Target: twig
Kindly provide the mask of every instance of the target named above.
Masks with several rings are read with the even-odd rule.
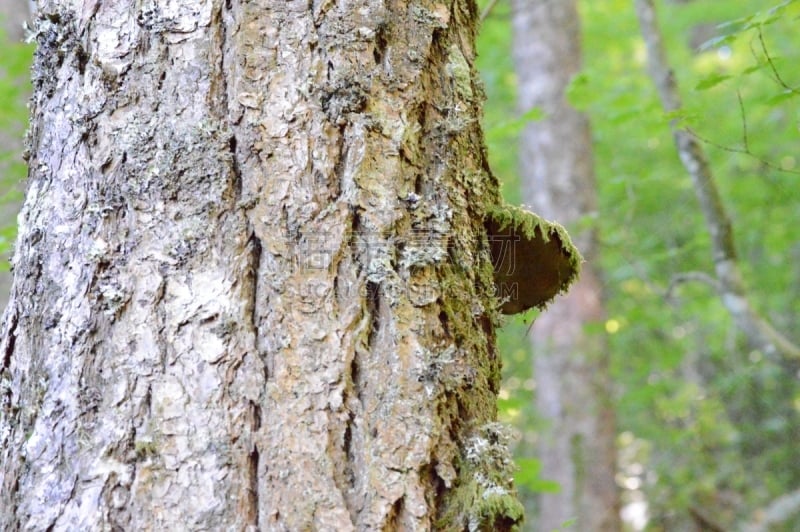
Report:
[[[773,78],[778,84],[788,91],[794,94],[800,94],[800,91],[786,83],[779,73],[768,51],[763,35],[762,27],[758,26],[758,37],[762,51],[773,74]]]
[[[766,168],[779,172],[789,174],[800,175],[800,170],[793,170],[784,168],[761,157],[746,149],[723,145],[714,141],[709,138],[699,134],[694,130],[686,126],[685,131],[699,141],[718,149],[731,153],[734,153],[748,156],[761,164]]]
[[[731,153],[736,153],[746,155],[756,160],[767,168],[777,171],[791,174],[800,175],[800,171],[786,169],[767,160],[753,153],[749,144],[749,136],[745,109],[742,97],[741,92],[737,90],[737,98],[740,111],[742,126],[742,138],[743,148],[737,148],[720,144],[713,141],[699,134],[688,126],[684,129],[692,136],[706,144]]]
[[[724,291],[720,282],[712,276],[704,272],[695,271],[694,271],[677,274],[673,276],[664,296],[668,299],[672,299],[672,294],[678,285],[690,282],[699,282],[707,285],[714,289],[718,294],[722,294]]]
[[[748,153],[751,153],[749,146],[748,132],[746,115],[744,106],[740,91],[737,89],[737,98],[739,106],[741,119],[742,123],[742,138],[744,150]]]
[[[487,18],[495,6],[498,2],[498,0],[491,0],[487,6],[485,7],[480,16],[479,21],[482,22]]]

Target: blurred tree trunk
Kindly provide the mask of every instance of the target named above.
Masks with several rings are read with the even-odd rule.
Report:
[[[615,421],[611,403],[606,348],[602,335],[587,333],[587,326],[601,324],[604,317],[601,282],[596,264],[598,255],[594,225],[588,220],[596,214],[596,196],[590,132],[587,118],[567,104],[564,94],[571,77],[579,71],[581,59],[579,20],[575,0],[543,2],[514,0],[514,57],[519,80],[519,104],[525,110],[539,106],[547,116],[544,120],[529,124],[523,132],[520,148],[524,200],[546,218],[555,220],[573,229],[574,241],[586,259],[580,279],[566,296],[557,299],[535,323],[532,330],[538,409],[545,422],[539,449],[543,477],[557,481],[561,486],[561,492],[541,495],[537,530],[552,530],[575,518],[575,530],[599,532],[620,530],[618,493],[615,484]]]
[[[0,4],[0,18],[4,31],[3,39],[11,43],[21,42],[23,38],[23,22],[29,20],[31,3],[26,0],[3,0]],[[0,150],[17,157],[22,153],[22,141],[24,134],[25,124],[18,124],[18,127],[0,130]],[[16,225],[16,219],[20,206],[19,202],[15,200],[0,201],[0,228],[9,227]],[[9,174],[8,164],[0,161],[0,198],[7,195],[14,196],[10,192],[19,185],[14,178],[6,178]],[[11,281],[11,273],[0,269],[0,308],[6,308]],[[21,99],[17,104],[23,107],[26,99]],[[0,68],[0,76],[9,75]]]
[[[23,37],[23,22],[29,19],[29,9],[30,3],[26,0],[4,0],[0,5],[0,20],[7,39],[14,41],[20,41]]]
[[[510,483],[511,467],[503,428],[494,422],[500,365],[494,345],[497,303],[484,215],[498,200],[497,183],[488,172],[478,118],[481,98],[473,70],[476,5],[466,0],[442,3],[241,1],[236,0],[80,2],[42,0],[38,16],[28,186],[14,259],[15,273],[0,349],[0,530],[508,530],[522,518]]]

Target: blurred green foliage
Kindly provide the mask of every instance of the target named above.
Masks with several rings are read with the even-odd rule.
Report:
[[[703,140],[733,224],[741,263],[754,304],[779,329],[800,342],[800,175],[798,94],[800,82],[796,28],[800,4],[790,0],[770,9],[762,0],[658,2],[660,22],[673,67],[683,92],[685,110],[670,116],[663,112],[645,68],[645,52],[631,0],[582,1],[584,67],[568,89],[568,100],[591,117],[600,202],[600,216],[586,221],[598,224],[609,321],[606,326],[610,346],[619,430],[620,481],[627,501],[646,499],[650,518],[648,530],[683,530],[690,508],[715,508],[721,523],[740,523],[776,497],[800,486],[800,463],[796,459],[795,442],[800,441],[800,366],[749,349],[711,287],[685,283],[668,291],[675,274],[691,271],[713,273],[709,238],[689,178],[679,162],[669,130],[669,120],[678,120]],[[523,115],[516,107],[509,3],[500,1],[480,29],[479,64],[488,97],[484,119],[491,162],[508,202],[520,201],[515,141]],[[519,487],[523,494],[544,490],[535,459],[537,418],[532,400],[535,387],[525,325],[514,322],[499,338],[506,365],[500,415],[521,431]]]
[[[0,42],[4,48],[0,57],[0,138],[5,140],[0,146],[0,206],[19,203],[22,198],[22,188],[20,184],[25,178],[27,168],[21,156],[20,142],[12,142],[11,139],[21,139],[26,128],[28,115],[26,105],[30,89],[30,75],[29,70],[32,59],[33,45],[11,41],[0,29]],[[8,271],[7,257],[16,235],[16,225],[8,222],[0,227],[0,270]]]

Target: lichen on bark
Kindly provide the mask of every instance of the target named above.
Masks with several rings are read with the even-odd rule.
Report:
[[[524,509],[516,497],[513,487],[513,474],[515,467],[509,448],[511,435],[508,428],[496,421],[477,428],[472,436],[467,441],[460,458],[461,474],[452,498],[447,502],[442,519],[438,522],[438,528],[450,531],[460,530],[479,531],[509,531],[518,530],[524,518]]]

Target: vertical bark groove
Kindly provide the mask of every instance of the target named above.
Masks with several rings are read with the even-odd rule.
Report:
[[[257,444],[255,444],[249,456],[249,491],[250,495],[245,513],[248,525],[257,528],[260,520],[259,517],[260,498],[259,493],[259,473],[260,457]]]

